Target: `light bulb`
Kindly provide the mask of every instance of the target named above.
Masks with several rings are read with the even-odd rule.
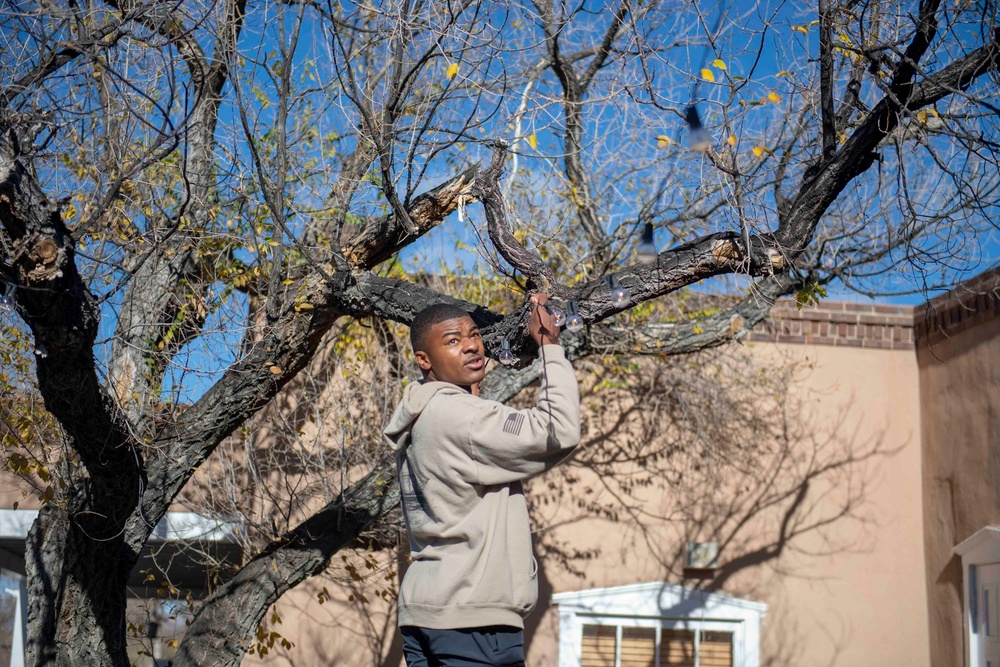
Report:
[[[3,293],[0,297],[0,311],[7,313],[11,313],[15,311],[16,307],[15,298],[15,293],[16,287],[12,284],[7,284]]]
[[[575,333],[581,331],[585,325],[583,318],[578,313],[574,302],[572,301],[567,302],[565,327],[568,332]]]
[[[516,363],[518,358],[512,351],[510,341],[504,338],[501,342],[501,349],[497,360],[504,366],[510,366]]]
[[[712,136],[703,126],[695,104],[686,108],[685,119],[689,127],[689,134],[687,140],[688,145],[691,150],[699,152],[703,152],[711,148]]]
[[[646,222],[640,240],[635,249],[638,260],[642,263],[653,263],[657,261],[658,257],[658,251],[654,241],[653,227],[652,223]]]
[[[552,316],[553,324],[558,327],[561,327],[565,324],[567,315],[564,310],[546,301],[545,307],[546,311]]]
[[[610,294],[613,305],[617,308],[621,308],[628,304],[630,295],[630,292],[624,287],[620,283],[614,275],[610,275],[608,281]]]

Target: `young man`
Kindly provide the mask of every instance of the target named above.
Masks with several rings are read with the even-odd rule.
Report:
[[[566,457],[580,441],[579,393],[575,376],[558,342],[558,329],[544,308],[545,294],[533,296],[529,332],[538,344],[543,370],[535,407],[521,411],[478,397],[478,385],[485,376],[484,348],[479,329],[463,310],[441,304],[420,311],[411,325],[411,342],[425,381],[410,384],[384,432],[397,454],[400,489],[412,560],[400,586],[398,613],[407,667],[524,666],[523,619],[533,608],[537,598],[537,565],[532,554],[528,516],[521,481],[541,473]]]

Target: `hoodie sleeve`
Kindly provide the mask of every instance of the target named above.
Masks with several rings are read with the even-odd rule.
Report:
[[[570,454],[580,441],[580,412],[578,383],[561,345],[544,345],[540,351],[544,365],[535,407],[518,410],[493,401],[470,399],[468,418],[470,456],[475,464],[475,482],[484,485],[505,484],[537,475],[554,466]]]

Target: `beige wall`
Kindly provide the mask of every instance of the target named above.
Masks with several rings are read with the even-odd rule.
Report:
[[[962,576],[959,558],[952,555],[953,547],[986,525],[1000,523],[1000,362],[1000,317],[918,346],[924,465],[926,554],[927,568],[926,578],[930,613],[929,620],[932,666],[949,667],[963,664]]]
[[[799,520],[807,527],[810,517],[829,523],[791,539],[777,556],[744,567],[725,583],[724,592],[769,603],[764,625],[764,664],[773,666],[828,665],[928,666],[929,662],[928,621],[924,575],[918,375],[913,352],[825,346],[754,343],[752,353],[771,364],[802,363],[796,388],[806,407],[799,418],[801,426],[825,446],[861,457],[828,483],[818,476],[805,493]],[[528,665],[542,667],[557,664],[557,610],[547,603],[552,593],[665,579],[686,584],[666,560],[685,541],[676,525],[651,520],[640,529],[641,517],[613,521],[577,519],[569,487],[561,508],[543,507],[542,523],[551,527],[549,536],[580,549],[600,549],[599,558],[576,563],[586,574],[581,580],[552,562],[544,562],[539,609],[528,620]],[[391,607],[376,600],[369,608],[370,627],[364,628],[365,607],[344,600],[344,563],[334,562],[329,573],[337,582],[312,581],[286,596],[279,605],[282,634],[297,645],[290,653],[280,649],[264,660],[248,656],[243,665],[339,665],[385,667],[400,665],[397,645],[374,636],[391,624]],[[789,503],[754,515],[744,533],[751,536],[740,548],[744,554],[773,541]],[[672,502],[670,488],[647,489],[651,510],[668,508]],[[847,485],[857,498],[847,517],[837,517]],[[317,595],[323,584],[334,594],[334,600],[320,605]],[[812,444],[803,443],[802,453],[812,453]],[[371,579],[376,583],[386,573],[383,569]],[[590,483],[581,476],[577,488]],[[864,459],[874,446],[879,452]],[[719,559],[726,565],[725,549]]]
[[[721,551],[722,566],[759,551],[723,585],[724,592],[769,604],[763,628],[764,664],[772,666],[949,666],[961,664],[959,573],[949,550],[985,523],[1000,523],[1000,455],[990,456],[980,443],[1000,440],[1000,319],[929,350],[875,349],[848,346],[754,342],[745,347],[765,365],[801,364],[795,390],[803,405],[794,424],[811,437],[797,452],[804,460],[819,450],[857,458],[830,476],[816,476],[802,495],[797,515],[802,532],[771,553],[789,506],[798,496],[749,516],[740,541]],[[597,549],[599,557],[574,563],[585,573],[580,579],[552,561],[543,560],[539,610],[528,620],[529,666],[542,667],[557,664],[557,612],[547,601],[553,593],[658,580],[697,585],[680,577],[674,558],[686,539],[682,525],[640,515],[622,516],[616,521],[580,518],[571,496],[589,480],[582,477],[575,487],[564,488],[562,505],[543,507],[539,514],[547,536],[579,549]],[[383,556],[374,571],[354,563],[367,579],[355,583],[338,555],[325,576],[311,579],[282,598],[277,607],[282,623],[268,625],[296,645],[290,652],[278,646],[265,658],[247,656],[243,665],[329,665],[389,667],[400,665],[398,642],[394,643],[392,603],[371,593],[395,590],[390,581],[397,563]],[[676,500],[668,484],[643,491],[651,515],[666,513]],[[368,594],[369,602],[346,599],[351,592]],[[7,487],[0,501],[13,502],[15,489]],[[848,496],[854,497],[845,516],[837,516]]]
[[[812,367],[799,381],[799,391],[811,397],[813,408],[802,417],[825,434],[832,434],[859,453],[876,443],[883,453],[856,465],[849,482],[863,487],[856,520],[846,518],[792,540],[778,558],[745,568],[725,585],[724,592],[769,603],[763,630],[765,665],[915,666],[928,665],[926,594],[923,583],[920,440],[916,367],[912,352],[850,349],[838,347],[758,344],[760,355],[806,360]],[[602,548],[602,557],[589,568],[584,582],[547,567],[553,591],[558,592],[663,579],[685,584],[668,573],[649,545],[648,537],[626,523],[583,521],[557,530],[568,543]],[[549,610],[531,647],[529,665],[552,665],[556,651],[555,610]],[[823,517],[825,504],[834,509],[842,496],[818,483],[804,496],[812,516]],[[773,533],[778,529],[775,512],[758,515],[750,532]],[[667,525],[652,534],[676,545],[677,535]],[[727,554],[723,550],[719,559],[724,566]]]

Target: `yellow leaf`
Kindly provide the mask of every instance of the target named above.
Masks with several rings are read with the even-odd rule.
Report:
[[[771,91],[767,96],[767,99],[773,103],[777,103],[781,101],[781,97],[775,92]]]
[[[839,133],[838,134],[838,140],[841,145],[847,142],[848,138],[848,137],[845,133],[841,132]]]
[[[74,204],[70,204],[65,207],[63,215],[63,220],[67,222],[71,221],[77,214],[78,210]]]
[[[668,136],[664,135],[657,136],[658,148],[665,148],[669,146],[674,143]]]
[[[939,118],[939,113],[932,107],[927,109],[931,116],[936,117],[934,118]]]
[[[792,73],[787,70],[781,70],[774,76],[778,77],[787,76],[791,74]]]
[[[916,114],[916,118],[919,123],[926,125],[928,117],[928,112],[925,110],[921,110]]]
[[[446,75],[449,80],[454,78],[457,75],[459,67],[458,63],[452,63],[447,67]]]
[[[279,375],[283,372],[281,368],[279,366],[273,365],[269,367],[269,371],[274,375]]]
[[[755,146],[752,150],[753,154],[758,158],[762,156],[764,152],[763,148],[759,146]]]
[[[727,68],[724,62],[720,59],[716,59],[712,61],[712,66],[722,71],[726,71]]]
[[[731,146],[735,146],[737,142],[737,139],[735,135],[730,135],[727,139],[727,143]]]
[[[808,27],[804,26],[792,26],[792,30],[797,32],[801,32],[802,34],[807,35],[808,33]]]
[[[527,140],[529,144],[532,149],[536,149],[537,147],[537,138],[535,134],[530,134],[532,135],[528,135]]]
[[[710,69],[704,68],[700,72],[702,78],[707,81],[711,82],[715,82],[715,78],[713,73]]]
[[[309,303],[299,303],[294,306],[294,310],[297,312],[305,311],[314,309],[314,305]]]

